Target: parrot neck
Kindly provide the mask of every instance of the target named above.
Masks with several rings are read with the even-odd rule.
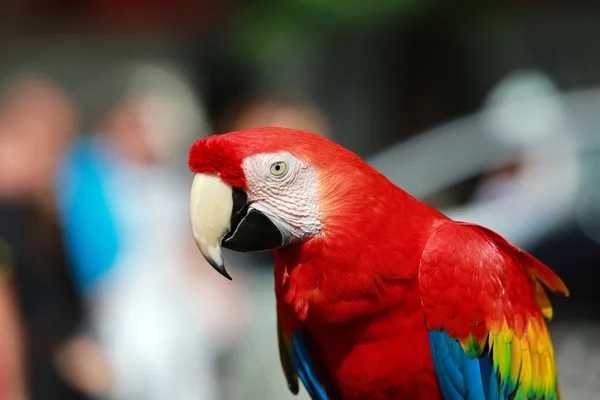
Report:
[[[283,302],[293,310],[299,320],[318,320],[322,323],[337,324],[396,307],[407,295],[406,290],[416,278],[421,253],[434,222],[445,216],[394,186],[395,190],[382,195],[365,196],[364,192],[354,195],[361,200],[357,208],[347,207],[344,214],[326,220],[321,234],[305,242],[290,245],[275,251],[275,279],[278,302]]]

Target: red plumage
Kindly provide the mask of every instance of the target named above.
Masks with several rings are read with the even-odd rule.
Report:
[[[346,400],[371,399],[442,399],[431,353],[428,331],[441,329],[464,344],[470,334],[483,345],[489,332],[506,318],[511,330],[523,336],[530,318],[542,319],[540,308],[547,300],[537,279],[554,290],[566,293],[564,285],[547,267],[528,254],[516,248],[491,231],[474,225],[455,222],[396,186],[354,154],[323,138],[304,132],[275,128],[261,128],[207,138],[195,144],[190,153],[190,168],[195,172],[216,173],[231,185],[244,188],[246,184],[241,164],[246,157],[263,152],[287,151],[317,168],[318,174],[322,229],[321,233],[307,241],[290,245],[275,251],[275,287],[279,322],[285,337],[290,338],[295,331],[304,330],[309,337],[313,356],[330,392]]]
[[[351,177],[343,179],[348,210],[331,218],[337,222],[324,226],[324,237],[276,251],[275,278],[280,322],[289,335],[298,328],[298,322],[306,326],[317,343],[319,353],[343,399],[393,399],[397,398],[434,399],[438,393],[435,373],[430,353],[424,315],[421,305],[418,272],[420,255],[428,237],[427,227],[443,216],[402,192],[377,173],[371,172],[368,180],[357,181]]]

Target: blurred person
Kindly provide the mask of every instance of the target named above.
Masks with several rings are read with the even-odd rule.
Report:
[[[23,400],[27,399],[26,383],[24,377],[24,370],[23,365],[24,359],[22,339],[21,322],[19,316],[18,304],[15,297],[14,286],[12,280],[12,256],[10,247],[5,240],[0,239],[0,332],[2,332],[0,347],[0,398],[10,400]]]
[[[74,289],[64,252],[60,222],[56,212],[53,181],[67,145],[75,136],[77,121],[75,113],[66,95],[56,86],[42,77],[31,75],[19,75],[7,82],[0,107],[0,244],[2,256],[0,263],[12,272],[2,275],[3,319],[13,321],[3,328],[2,354],[8,364],[8,357],[12,358],[11,365],[4,365],[3,386],[14,389],[8,399],[32,399],[65,400],[86,398],[81,392],[66,383],[55,364],[55,358],[61,349],[76,333],[83,316],[79,299]],[[9,294],[14,289],[14,298]]]
[[[59,186],[61,210],[66,222],[67,240],[78,286],[90,309],[92,331],[107,354],[112,373],[111,387],[106,397],[120,400],[219,399],[217,359],[237,338],[245,318],[241,294],[202,267],[203,260],[199,257],[190,234],[187,213],[190,183],[180,174],[187,166],[174,164],[183,159],[195,137],[207,131],[201,103],[177,68],[164,64],[128,65],[112,75],[113,85],[123,94],[104,119],[99,132],[77,143],[63,167],[63,173]]]
[[[294,100],[268,96],[263,97],[257,97],[247,102],[243,103],[239,109],[233,111],[228,119],[224,120],[224,132],[264,126],[272,126],[283,127],[306,130],[316,133],[328,138],[331,137],[330,127],[329,122],[323,113],[312,103],[308,101]]]

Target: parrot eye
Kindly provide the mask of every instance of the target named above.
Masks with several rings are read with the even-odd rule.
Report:
[[[271,164],[270,171],[272,175],[277,176],[281,176],[286,171],[287,167],[285,162],[281,161],[278,161]]]

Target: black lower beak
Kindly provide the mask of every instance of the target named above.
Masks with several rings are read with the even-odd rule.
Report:
[[[269,218],[259,211],[249,207],[248,200],[246,193],[239,189],[233,188],[233,206],[230,229],[221,242],[223,247],[232,250],[240,252],[254,252],[272,250],[282,247],[285,243],[285,239],[283,234]]]

